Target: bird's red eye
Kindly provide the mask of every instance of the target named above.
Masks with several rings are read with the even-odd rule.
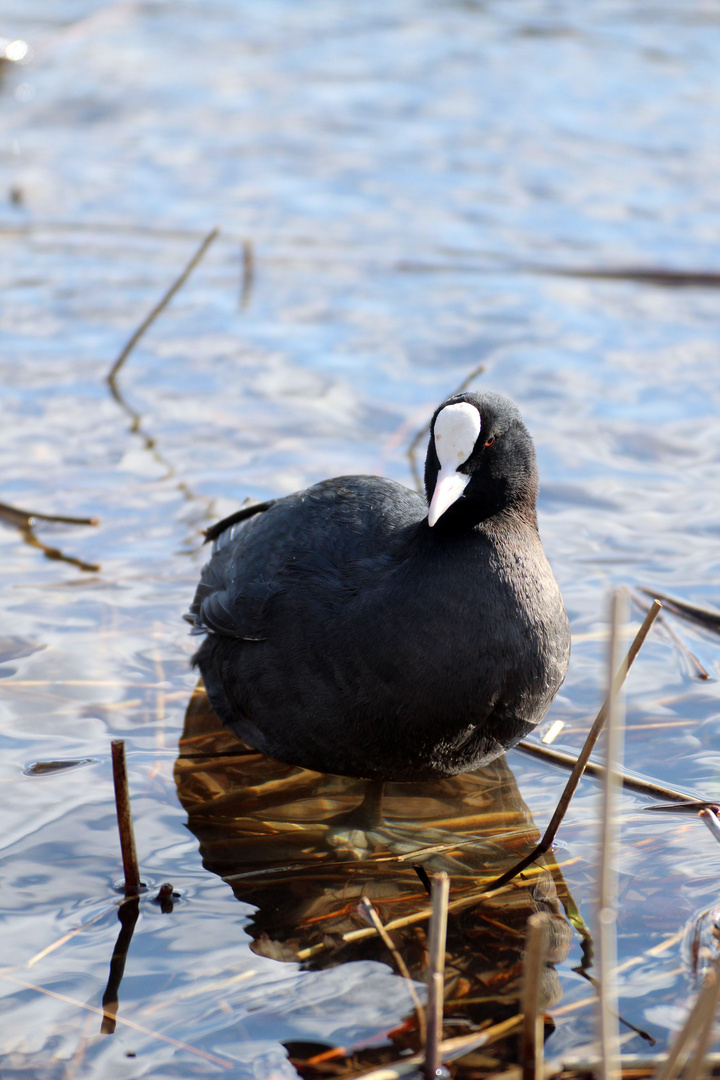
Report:
[[[489,447],[492,446],[495,440],[495,436],[491,436],[485,443],[485,447]]]

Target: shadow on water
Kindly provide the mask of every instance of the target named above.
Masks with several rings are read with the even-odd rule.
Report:
[[[204,866],[228,883],[238,899],[257,908],[246,927],[254,953],[282,961],[297,961],[314,970],[365,958],[391,964],[389,951],[357,907],[364,896],[372,901],[415,980],[424,980],[427,957],[427,925],[431,906],[420,876],[445,870],[451,877],[445,985],[445,1026],[458,1033],[517,1013],[527,919],[538,910],[551,916],[551,946],[542,986],[542,1010],[557,1004],[562,995],[554,964],[566,958],[573,933],[567,914],[575,909],[558,863],[551,854],[505,888],[483,897],[480,889],[511,866],[540,837],[505,757],[473,773],[425,783],[386,783],[378,806],[378,788],[362,780],[321,774],[279,763],[251,749],[221,727],[200,684],[190,699],[174,773],[179,798],[188,815],[188,826],[198,839]],[[418,1045],[417,1019],[411,1014],[392,1036],[394,1046],[383,1051],[391,1056]],[[289,1047],[293,1058],[302,1049]]]

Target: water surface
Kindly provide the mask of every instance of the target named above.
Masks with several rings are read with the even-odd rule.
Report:
[[[249,496],[263,499],[342,472],[376,472],[412,484],[406,449],[437,403],[482,362],[480,383],[516,398],[537,443],[541,474],[540,529],[571,617],[574,653],[568,678],[548,718],[566,721],[558,743],[576,750],[602,697],[607,596],[615,584],[646,585],[708,607],[719,607],[718,291],[710,285],[679,288],[652,283],[636,270],[718,271],[718,15],[714,4],[393,3],[208,2],[44,5],[26,1],[8,8],[4,35],[31,43],[29,63],[2,66],[0,138],[2,501],[32,510],[99,517],[98,528],[37,524],[34,537],[75,561],[48,558],[14,527],[0,526],[3,608],[0,695],[4,928],[1,1045],[7,1076],[202,1076],[229,1071],[259,1078],[296,1075],[295,1061],[340,1045],[358,1056],[334,1059],[342,1076],[413,1045],[413,1001],[386,954],[374,945],[323,961],[295,957],[316,944],[328,897],[366,879],[394,911],[412,878],[360,856],[353,839],[328,847],[327,817],[360,801],[355,789],[312,785],[248,811],[244,871],[207,855],[228,853],[227,814],[191,808],[177,749],[195,682],[182,615],[202,564],[201,529]],[[657,1041],[632,1036],[624,1050],[643,1054],[664,1047],[697,986],[683,930],[717,903],[720,849],[697,818],[649,814],[642,796],[624,795],[620,880],[620,1012]],[[677,619],[671,624],[713,677],[701,682],[675,640],[655,629],[629,679],[626,765],[666,783],[720,799],[717,636]],[[170,914],[144,899],[122,981],[116,1035],[100,1037],[99,1009],[118,930],[115,885],[121,875],[108,749],[113,737],[126,739],[141,866],[149,886],[170,880],[179,895]],[[517,833],[495,846],[443,855],[458,890],[544,828],[566,777],[515,750],[507,757]],[[593,930],[598,787],[584,780],[559,837],[551,885]],[[578,972],[583,941],[575,930],[555,956],[548,1055],[583,1053],[595,1034],[591,987]],[[502,1008],[510,1008],[522,919],[496,910],[474,919],[468,965],[451,988],[448,1033],[463,1033],[461,997],[502,968],[492,941],[506,950]],[[468,817],[467,790],[394,797],[375,855],[454,828]],[[197,271],[126,362],[115,401],[104,378],[126,340],[215,224],[223,230]],[[249,852],[247,835],[276,835],[304,821],[306,854],[283,847],[278,881],[239,888],[231,874],[273,869],[266,840]],[[320,853],[330,868],[318,889],[322,911],[277,915],[277,889],[308,903],[306,862]],[[195,801],[238,798],[222,757],[195,791]],[[90,758],[83,767],[43,773],[29,764]],[[573,273],[609,269],[629,273],[612,280]],[[419,937],[407,953],[419,975]]]

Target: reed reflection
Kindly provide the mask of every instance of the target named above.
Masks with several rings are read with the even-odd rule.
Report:
[[[573,906],[561,873],[551,853],[495,894],[481,896],[482,887],[505,871],[537,842],[539,835],[504,756],[477,772],[425,783],[387,783],[381,788],[358,779],[327,775],[281,764],[254,751],[221,726],[200,683],[189,701],[175,772],[178,795],[188,814],[188,826],[198,839],[204,866],[229,883],[238,899],[257,907],[247,927],[256,953],[321,968],[363,958],[393,963],[387,948],[357,908],[363,896],[371,899],[415,979],[423,980],[426,961],[429,900],[421,879],[444,869],[451,877],[444,1016],[451,1029],[504,1019],[517,1011],[527,919],[537,910],[550,914],[550,949],[541,1002],[544,1011],[561,1000],[560,984],[554,965],[567,957],[572,931],[565,912]]]

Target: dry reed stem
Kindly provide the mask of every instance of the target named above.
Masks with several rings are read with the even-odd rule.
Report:
[[[435,1080],[441,1067],[440,1045],[442,1041],[443,1007],[444,1003],[444,975],[446,944],[449,890],[449,877],[444,871],[433,876],[432,883],[432,913],[429,926],[428,940],[428,980],[427,1035],[425,1049],[424,1073],[426,1080]]]
[[[539,857],[548,851],[552,843],[582,776],[596,742],[606,722],[611,700],[619,691],[654,621],[661,609],[661,605],[656,599],[637,633],[623,662],[618,669],[613,680],[609,696],[604,702],[587,737],[547,828],[539,844],[512,868],[490,884],[489,889],[496,889],[510,881],[519,873],[527,868]]]
[[[521,1056],[522,1068],[522,1080],[537,1080],[543,1076],[544,1047],[543,1042],[543,1023],[540,1008],[540,994],[542,974],[545,966],[548,946],[549,915],[545,912],[536,912],[528,918],[525,951],[523,991],[523,1032]]]
[[[235,1064],[191,1045],[180,1041],[127,1019],[118,1016],[116,1022],[142,1034],[155,1038],[177,1049],[183,1050],[221,1067],[228,1069],[236,1068]],[[99,1007],[90,1005],[79,1000],[34,984],[10,974],[0,971],[0,977],[22,987],[74,1006],[78,1008],[101,1016],[105,1015],[104,1010]]]
[[[126,894],[139,893],[141,884],[132,819],[127,772],[124,740],[113,740],[111,744],[112,753],[113,775],[118,823],[120,837]]]
[[[673,628],[664,616],[659,616],[657,622],[680,650],[694,669],[698,678],[704,680],[710,680],[710,675],[698,658]],[[630,590],[630,595],[633,603],[644,612],[649,611],[650,605],[636,590]]]
[[[600,1066],[601,1080],[617,1080],[619,1073],[619,1037],[616,982],[617,949],[616,945],[617,839],[616,816],[620,784],[615,765],[622,761],[623,751],[624,702],[620,687],[616,690],[614,673],[618,668],[621,637],[628,615],[628,597],[622,590],[616,590],[611,601],[610,624],[611,631],[608,650],[607,681],[606,762],[601,821],[599,878],[598,927],[600,970],[598,983],[599,995],[599,1035],[601,1051]]]
[[[202,258],[210,245],[219,234],[219,228],[216,227],[206,236],[195,253],[182,272],[135,331],[120,353],[107,377],[108,382],[114,387],[118,373],[129,355],[152,324],[183,285]]]
[[[31,528],[36,521],[41,521],[82,526],[96,526],[100,523],[96,517],[87,518],[48,514],[24,510],[4,503],[0,503],[0,519],[20,528]]]
[[[27,962],[26,967],[29,969],[77,935],[93,925],[108,914],[115,907],[114,903],[113,906],[103,910],[77,927],[63,935],[37,953]]]
[[[707,1073],[709,1064],[706,1059],[707,1050],[712,1036],[713,1026],[720,994],[720,980],[717,967],[709,972],[706,981],[710,982],[711,988],[708,992],[708,998],[704,1012],[704,1021],[698,1036],[697,1043],[687,1069],[686,1080],[700,1080]]]
[[[460,1058],[497,1040],[513,1032],[521,1027],[523,1020],[522,1013],[510,1018],[480,1032],[448,1039],[439,1043],[439,1054],[442,1062],[449,1062]],[[417,1054],[355,1076],[351,1080],[399,1080],[403,1077],[417,1074],[423,1059],[422,1054]]]
[[[678,616],[700,624],[714,631],[720,631],[720,613],[679,600],[662,593],[653,592],[641,586],[640,591],[659,600],[670,612]]]
[[[239,306],[241,310],[246,310],[250,303],[255,277],[255,262],[254,247],[252,241],[246,239],[242,241],[242,280]]]
[[[79,569],[91,573],[98,573],[101,568],[100,564],[91,564],[75,557],[64,554],[59,548],[46,544],[37,537],[31,526],[19,526],[18,530],[24,542],[29,546],[41,551],[50,561],[61,561],[77,567]]]
[[[511,882],[491,891],[485,887],[472,890],[465,895],[449,903],[448,912],[456,912],[493,898],[505,892],[509,892],[517,887]],[[396,918],[385,924],[385,928],[388,932],[428,920],[432,913],[432,908],[425,908],[409,915]],[[341,935],[340,940],[344,943],[354,942],[374,935],[376,931],[372,926],[347,932]],[[322,942],[297,951],[296,959],[302,962],[312,958],[326,950],[330,946]],[[544,867],[530,867],[524,875],[522,886],[527,887],[535,877],[547,872]],[[582,857],[578,856],[556,864],[558,868],[562,869],[582,861]]]
[[[698,801],[693,794],[672,788],[657,781],[644,779],[623,771],[618,774],[623,788],[653,797],[664,798],[672,803],[687,804],[689,808],[698,806]],[[524,741],[515,748],[544,759],[571,769],[577,765],[578,758],[567,752]],[[593,761],[587,761],[584,772],[597,779],[605,780],[605,766]],[[699,805],[715,805],[716,800],[701,800]],[[649,807],[645,809],[660,809],[660,807]]]
[[[367,897],[363,897],[360,902],[360,907],[372,924],[390,952],[402,977],[407,981],[409,991],[413,1001],[418,1024],[418,1030],[421,1044],[426,1043],[427,1031],[425,1013],[406,964],[403,958],[383,924],[375,907]]]
[[[697,1037],[699,1041],[704,1037],[705,1032],[711,1030],[720,989],[717,967],[709,972],[693,1006],[670,1048],[667,1057],[655,1073],[654,1080],[670,1080],[680,1072],[689,1056],[692,1044]]]
[[[709,829],[716,840],[720,841],[720,823],[718,820],[716,808],[704,808],[699,811],[700,817]]]

